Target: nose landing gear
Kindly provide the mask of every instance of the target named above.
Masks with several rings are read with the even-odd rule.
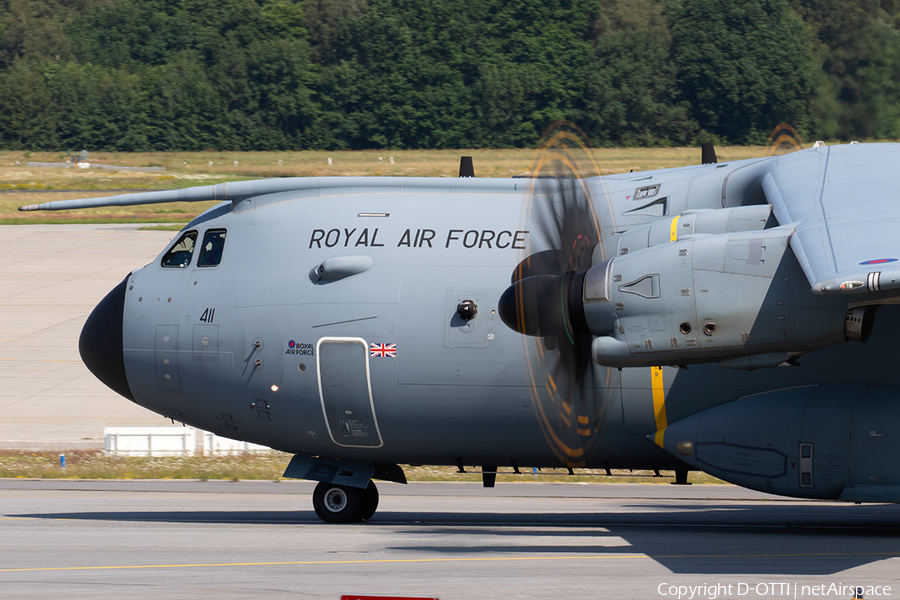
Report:
[[[346,523],[366,521],[370,519],[376,511],[379,500],[378,492],[374,482],[370,481],[366,488],[362,489],[341,485],[321,482],[317,485],[313,494],[313,504],[316,514],[324,521],[328,523]]]

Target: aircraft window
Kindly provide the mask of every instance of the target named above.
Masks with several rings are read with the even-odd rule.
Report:
[[[225,242],[226,233],[226,229],[211,229],[205,233],[198,261],[198,267],[211,267],[216,266],[221,262],[223,250]]]
[[[161,267],[174,268],[186,268],[190,264],[198,234],[196,230],[185,232],[163,257],[161,263]]]

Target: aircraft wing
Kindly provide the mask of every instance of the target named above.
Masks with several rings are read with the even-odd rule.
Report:
[[[883,153],[885,145],[853,145],[814,148],[779,157],[763,181],[763,188],[779,224],[793,227],[795,231],[789,242],[815,293],[822,294],[868,292],[900,288],[900,238],[897,227],[900,222],[900,183]]]

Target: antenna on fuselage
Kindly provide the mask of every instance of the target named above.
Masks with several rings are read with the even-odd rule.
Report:
[[[717,164],[717,158],[715,150],[713,143],[708,142],[702,144],[701,149],[701,164]]]
[[[474,170],[472,157],[468,156],[464,156],[460,158],[459,175],[460,178],[467,177],[474,177]]]

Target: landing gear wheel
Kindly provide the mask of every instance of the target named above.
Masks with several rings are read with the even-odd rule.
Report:
[[[360,519],[362,521],[368,521],[375,514],[379,501],[379,494],[376,486],[373,481],[370,481],[363,493],[363,501]]]
[[[358,521],[363,508],[364,490],[325,482],[317,484],[313,494],[313,504],[316,514],[324,521],[328,523],[346,523]]]

